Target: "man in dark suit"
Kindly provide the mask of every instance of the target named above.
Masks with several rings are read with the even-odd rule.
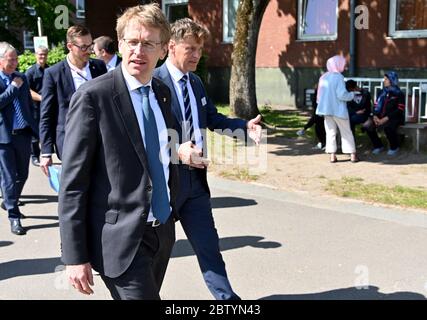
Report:
[[[172,108],[179,131],[181,145],[180,151],[190,147],[197,155],[206,157],[206,129],[229,129],[244,132],[248,129],[249,135],[257,144],[260,138],[261,128],[258,124],[260,116],[247,122],[241,119],[230,119],[218,113],[216,108],[207,95],[201,80],[194,72],[201,56],[204,43],[210,33],[206,28],[190,19],[186,18],[176,21],[171,28],[171,39],[169,43],[169,56],[165,63],[155,71],[154,75],[164,82],[172,90]],[[205,281],[210,291],[216,299],[239,299],[238,295],[233,291],[229,282],[219,247],[219,237],[213,221],[206,167],[200,160],[198,164],[179,164],[180,190],[177,200],[177,209],[183,229],[195,252]]]
[[[40,105],[42,97],[41,92],[44,74],[45,69],[49,67],[47,63],[48,55],[48,48],[41,46],[35,50],[36,63],[27,70],[25,74],[27,77],[29,83],[31,96],[32,98],[35,110],[34,111],[34,116],[37,126],[39,125],[40,113]],[[39,166],[40,162],[40,150],[39,141],[38,137],[32,137],[31,154],[31,161],[34,166]]]
[[[94,52],[98,59],[103,60],[107,68],[108,72],[113,70],[119,65],[122,60],[116,53],[116,50],[114,42],[112,38],[107,36],[102,36],[94,39]]]
[[[84,294],[91,294],[93,282],[91,267],[99,272],[114,299],[160,299],[159,292],[175,239],[174,218],[174,201],[178,180],[177,166],[171,163],[171,150],[168,143],[168,130],[174,125],[170,104],[170,92],[167,86],[151,76],[158,60],[166,55],[170,31],[169,25],[157,3],[128,8],[118,20],[116,28],[123,61],[118,68],[82,86],[73,96],[67,118],[59,199],[59,215],[62,255],[69,280],[74,287]]]
[[[0,160],[1,186],[4,202],[2,205],[7,211],[11,226],[12,233],[23,236],[26,232],[20,223],[21,213],[18,207],[18,200],[28,176],[31,147],[31,139],[32,135],[38,135],[38,130],[33,117],[34,107],[32,103],[28,82],[25,75],[15,71],[18,63],[18,58],[15,48],[6,42],[0,42]]]
[[[40,132],[41,154],[40,166],[43,172],[48,176],[48,168],[52,163],[51,155],[56,152],[57,156],[61,159],[65,130],[65,122],[71,98],[74,93],[82,84],[107,72],[105,65],[102,61],[89,58],[93,47],[91,34],[87,28],[79,25],[71,26],[67,31],[67,47],[69,52],[65,60],[59,62],[46,70],[44,76],[42,90],[42,99],[40,108]]]

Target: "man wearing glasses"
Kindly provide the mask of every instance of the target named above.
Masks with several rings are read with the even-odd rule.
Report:
[[[93,48],[92,38],[90,32],[86,27],[79,25],[71,26],[67,31],[67,47],[69,51],[65,60],[61,61],[50,68],[46,69],[42,89],[42,100],[40,108],[40,132],[41,154],[40,166],[43,172],[48,175],[48,168],[52,163],[52,155],[55,151],[59,159],[61,159],[65,130],[65,122],[71,98],[74,93],[82,84],[107,72],[104,61],[89,58]]]

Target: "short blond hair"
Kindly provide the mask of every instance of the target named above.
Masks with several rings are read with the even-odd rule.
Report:
[[[91,35],[89,29],[86,27],[82,25],[74,25],[69,28],[68,28],[66,36],[67,43],[74,43],[72,42],[76,39],[75,38],[84,36]]]
[[[163,45],[168,43],[170,38],[170,26],[166,18],[157,3],[150,3],[152,4],[134,6],[127,9],[125,11],[117,20],[116,29],[118,40],[122,40],[124,37],[124,31],[128,24],[132,21],[136,21],[145,26],[160,29],[160,40]]]
[[[198,42],[201,40],[205,41],[209,39],[210,34],[209,30],[204,26],[199,23],[194,21],[189,18],[184,18],[176,21],[171,25],[171,39],[177,42],[181,41],[190,36],[194,37]]]

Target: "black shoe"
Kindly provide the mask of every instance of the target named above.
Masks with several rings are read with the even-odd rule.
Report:
[[[35,166],[40,166],[40,163],[38,158],[36,157],[31,157],[31,163]]]
[[[20,235],[25,235],[26,233],[25,229],[22,226],[19,220],[11,220],[11,231],[13,234]]]

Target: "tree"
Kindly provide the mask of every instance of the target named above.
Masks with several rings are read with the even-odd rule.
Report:
[[[60,5],[66,5],[71,12],[75,12],[75,7],[67,1],[59,0],[47,0],[43,1],[35,0],[27,0],[23,1],[17,0],[0,0],[0,10],[1,14],[0,19],[0,40],[9,42],[19,50],[24,49],[19,36],[23,30],[35,32],[33,33],[37,36],[37,17],[40,16],[43,22],[43,34],[48,36],[49,43],[57,43],[65,40],[66,29],[56,29],[54,23],[56,17],[55,8]],[[31,15],[29,8],[33,8],[37,14]]]
[[[263,15],[270,0],[241,0],[237,10],[236,23],[236,30],[234,38],[232,58],[232,64],[230,84],[230,102],[231,112],[235,115],[241,118],[248,119],[254,118],[259,112],[257,104],[255,85],[255,62],[259,31]]]

